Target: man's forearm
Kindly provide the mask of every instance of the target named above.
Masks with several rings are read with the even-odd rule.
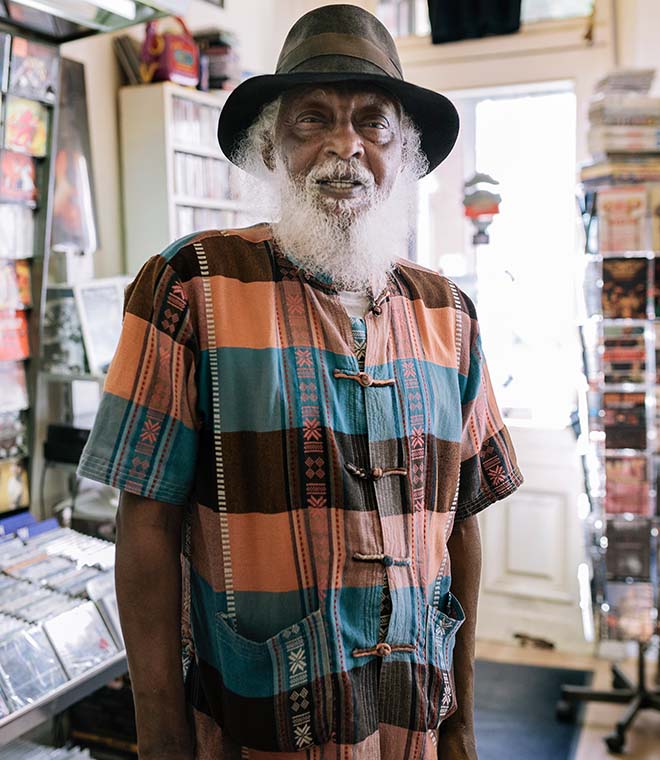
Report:
[[[481,569],[481,544],[477,516],[472,516],[456,523],[448,543],[448,548],[451,561],[452,591],[461,603],[465,613],[465,621],[457,632],[453,658],[455,687],[458,706],[456,712],[440,725],[440,758],[445,759],[476,757],[476,751],[471,744],[474,738],[474,666],[476,621]],[[457,746],[443,752],[443,735]],[[460,743],[465,743],[466,747],[459,747]]]
[[[192,756],[190,730],[187,721],[181,661],[180,630],[181,567],[180,550],[181,507],[157,502],[123,493],[117,520],[117,550],[115,574],[118,606],[127,653],[135,704],[140,760],[190,760]]]

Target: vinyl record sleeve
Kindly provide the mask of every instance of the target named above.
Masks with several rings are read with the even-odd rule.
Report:
[[[8,33],[0,32],[0,89],[3,93],[7,91],[8,83],[9,66],[11,42],[11,37]]]
[[[602,277],[603,281],[602,298],[602,310],[604,318],[622,318],[645,319],[647,315],[647,302],[648,286],[647,282],[648,266],[647,259],[638,259],[613,258],[602,260]]]
[[[8,95],[5,99],[5,115],[4,144],[5,148],[36,157],[44,157],[47,153],[48,129],[48,110],[41,103],[12,95]]]
[[[45,622],[43,626],[69,677],[73,678],[96,666],[116,654],[118,650],[98,610],[93,602],[86,602],[79,606]]]
[[[0,685],[10,708],[13,711],[32,703],[65,683],[67,678],[43,630],[38,627],[32,627],[0,642]]]
[[[10,66],[9,85],[10,92],[29,98],[42,100],[48,103],[54,103],[56,98],[57,83],[59,66],[59,55],[56,47],[35,42],[19,36],[14,36],[12,41]]]

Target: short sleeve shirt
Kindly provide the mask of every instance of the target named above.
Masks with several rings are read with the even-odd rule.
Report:
[[[453,642],[464,615],[451,590],[451,569],[447,543],[454,523],[511,494],[522,482],[511,440],[497,407],[483,354],[474,304],[449,279],[408,261],[400,260],[365,316],[363,347],[335,287],[294,264],[273,242],[266,224],[240,231],[196,233],[148,260],[127,292],[122,337],[106,381],[97,419],[79,465],[79,474],[142,496],[182,506],[186,516],[183,626],[190,657],[186,681],[197,733],[198,757],[306,758],[314,746],[322,758],[401,760],[430,758],[436,729],[456,708],[452,671]],[[389,589],[389,614],[383,631],[381,614],[384,589]]]

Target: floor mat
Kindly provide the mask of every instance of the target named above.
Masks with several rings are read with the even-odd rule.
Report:
[[[562,684],[585,685],[591,683],[592,671],[541,667],[477,660],[475,671],[475,721],[479,760],[570,760],[574,757],[580,730],[579,719],[576,724],[559,723],[555,718],[555,710]]]

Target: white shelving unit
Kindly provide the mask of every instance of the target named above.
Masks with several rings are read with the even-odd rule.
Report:
[[[200,229],[235,227],[251,223],[248,206],[240,193],[240,172],[227,161],[217,143],[216,130],[220,111],[228,93],[205,93],[168,82],[120,88],[120,122],[125,230],[126,272],[134,276],[146,259],[164,249],[174,240],[190,232]]]

